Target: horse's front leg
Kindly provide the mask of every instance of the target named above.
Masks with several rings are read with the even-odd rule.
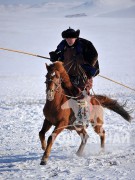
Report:
[[[60,121],[59,123],[55,128],[52,134],[51,133],[51,137],[50,135],[47,142],[47,146],[42,158],[41,161],[40,165],[46,165],[48,158],[50,154],[52,145],[53,145],[54,141],[58,135],[58,133],[59,135],[61,131],[62,132],[68,124],[64,124],[66,123],[64,121]]]
[[[46,148],[45,134],[51,127],[53,125],[46,119],[45,118],[41,131],[39,132],[39,136],[41,143],[42,149],[45,150]]]
[[[76,154],[79,156],[82,156],[84,148],[87,142],[87,140],[89,137],[89,136],[84,128],[80,129],[82,130],[76,130],[76,131],[79,135],[81,138],[81,144]]]

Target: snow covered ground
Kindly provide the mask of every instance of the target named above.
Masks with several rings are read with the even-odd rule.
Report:
[[[106,131],[106,147],[104,152],[101,152],[99,138],[94,132],[90,125],[87,131],[90,137],[86,146],[84,157],[77,157],[75,153],[80,145],[80,139],[76,133],[66,130],[61,133],[53,146],[47,166],[40,166],[40,160],[43,153],[39,140],[38,135],[44,119],[42,111],[45,101],[45,86],[44,84],[46,71],[44,63],[51,63],[47,60],[21,54],[13,53],[0,50],[0,145],[0,180],[14,179],[16,180],[20,179],[24,180],[37,179],[61,180],[66,179],[75,180],[117,180],[133,180],[135,176],[135,120],[134,111],[132,114],[133,119],[131,125],[118,115],[107,110],[104,111],[105,122],[104,127]],[[80,0],[76,1],[45,1],[41,0],[37,3],[34,1],[29,1],[30,5],[26,4],[18,5],[18,0],[13,0],[13,5],[9,5],[9,1],[0,1],[0,47],[8,48],[30,52],[48,57],[48,52],[55,49],[57,45],[61,40],[61,32],[69,27],[81,30],[81,37],[86,38],[92,41],[99,53],[99,58],[101,74],[133,88],[135,88],[135,18],[134,9],[135,1],[127,0],[114,2],[105,0],[89,1]],[[94,78],[94,92],[100,94],[105,94],[116,99],[121,103],[127,101],[127,110],[135,109],[135,92],[108,81],[100,77]],[[73,16],[71,15],[85,13],[87,16],[79,17]],[[73,18],[66,18],[69,14]],[[47,138],[52,130],[47,133]]]

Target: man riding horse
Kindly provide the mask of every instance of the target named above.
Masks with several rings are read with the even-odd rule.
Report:
[[[102,106],[117,113],[125,119],[130,122],[131,118],[129,112],[125,110],[123,105],[120,105],[117,101],[110,98],[106,96],[98,95],[89,96],[89,91],[92,86],[92,78],[96,76],[99,72],[99,66],[97,58],[98,56],[97,52],[92,43],[86,40],[79,37],[80,32],[70,28],[62,32],[62,36],[64,39],[58,46],[54,52],[50,52],[51,61],[56,62],[48,66],[46,63],[47,72],[46,79],[46,90],[47,96],[45,105],[43,111],[45,118],[41,131],[39,133],[41,144],[44,151],[41,161],[40,165],[44,165],[47,163],[51,150],[53,144],[57,136],[65,129],[75,130],[81,138],[81,143],[77,152],[78,157],[82,155],[82,154],[88,138],[88,134],[83,123],[87,116],[85,116],[87,110],[86,106],[79,104],[79,108],[78,113],[73,106],[77,104],[79,100],[77,96],[77,102],[73,101],[74,97],[69,99],[70,96],[66,93],[65,88],[72,90],[76,89],[76,92],[79,88],[83,91],[83,95],[89,102],[85,104],[91,103],[92,107],[91,116],[87,118],[91,124],[95,132],[100,136],[101,146],[104,149],[105,137],[105,131],[103,127],[103,121]],[[52,127],[53,124],[55,128],[52,133],[48,138],[47,144],[45,140],[45,135],[48,130]],[[79,124],[82,128],[78,128],[78,123],[73,124],[78,118],[80,121],[82,113],[84,115],[82,119],[83,121]],[[61,61],[64,63],[58,62],[54,61]],[[76,85],[78,88],[75,88]],[[101,107],[101,110],[98,108]]]
[[[76,86],[82,90],[86,89],[86,90],[89,95],[89,90],[92,88],[93,78],[94,77],[98,74],[99,74],[99,67],[98,58],[98,54],[95,48],[91,42],[85,39],[79,37],[80,31],[81,30],[75,30],[70,28],[62,32],[62,37],[63,39],[57,47],[57,49],[56,50],[49,53],[50,55],[50,60],[53,62],[58,61],[62,61],[65,68],[69,76],[72,83]]]
[[[80,31],[81,30],[75,30],[70,28],[62,32],[62,37],[63,39],[58,46],[56,50],[49,53],[50,55],[50,60],[53,62],[58,61],[62,61],[65,68],[68,74],[73,85],[77,87],[80,91],[80,92],[85,90],[89,96],[90,92],[89,92],[92,87],[93,81],[93,77],[100,73],[99,72],[98,54],[95,48],[91,42],[85,39],[79,37]],[[81,100],[79,103],[81,104],[79,111],[81,112],[81,110],[85,103],[85,100]]]

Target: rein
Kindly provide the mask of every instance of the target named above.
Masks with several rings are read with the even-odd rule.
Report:
[[[62,89],[61,84],[62,80],[60,78],[60,83],[58,84],[54,81],[51,79],[49,79],[48,82],[53,82],[54,83],[56,87],[55,91],[58,92],[60,92],[57,90],[61,87]],[[83,91],[79,91],[81,92],[79,96],[76,96],[76,97],[65,94],[61,92],[62,95],[64,95],[69,98],[75,99],[79,98],[82,94]]]
[[[61,80],[60,83],[57,84],[56,82],[51,79],[49,79],[48,82],[53,82],[54,83],[56,87],[55,91],[58,91],[58,89],[61,85]]]
[[[73,96],[67,95],[63,93],[61,93],[67,97],[72,98],[70,99],[75,99],[79,98],[82,94],[82,90],[80,95],[75,97]]]

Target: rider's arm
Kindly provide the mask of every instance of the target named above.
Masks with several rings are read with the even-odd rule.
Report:
[[[50,57],[50,61],[54,62],[57,61],[63,61],[63,53],[66,41],[65,43],[65,40],[62,40],[59,45],[58,45],[56,50],[54,51],[52,51],[49,53]]]

